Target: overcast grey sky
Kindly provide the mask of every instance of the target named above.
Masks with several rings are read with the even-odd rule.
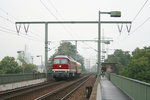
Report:
[[[132,29],[129,34],[126,29],[126,25],[123,25],[123,30],[121,34],[118,31],[117,24],[106,25],[102,25],[102,29],[101,30],[105,37],[111,37],[115,41],[111,43],[108,47],[111,49],[119,49],[131,51],[138,47],[141,48],[145,46],[149,46],[150,40],[149,26],[150,22],[148,18],[150,17],[150,1],[144,0],[0,0],[0,47],[1,45],[0,54],[0,60],[6,56],[12,56],[16,58],[18,50],[24,50],[26,44],[28,49],[28,50],[33,57],[34,55],[34,61],[36,64],[40,64],[40,59],[35,56],[38,55],[43,55],[44,59],[44,25],[30,25],[27,36],[22,25],[20,32],[21,31],[20,35],[17,35],[14,22],[19,21],[61,21],[65,20],[74,21],[78,20],[83,21],[98,21],[98,11],[104,11],[108,12],[114,10],[121,11],[123,17],[119,18],[112,18],[108,15],[102,15],[100,20],[107,21],[111,20],[118,21],[132,21],[133,19]],[[52,48],[52,50],[48,52],[50,57],[53,54],[59,45],[60,40],[67,40],[78,39],[78,40],[82,39],[87,40],[96,39],[98,34],[98,29],[97,25],[81,25],[75,24],[77,25],[49,25],[49,41],[52,41],[48,48]],[[97,42],[78,42],[78,51],[83,57],[90,58],[92,55],[92,60],[98,53],[93,50],[97,48]],[[142,10],[140,10],[142,6],[146,3]],[[112,50],[110,50],[108,54],[112,53]],[[137,14],[140,11],[138,15]]]

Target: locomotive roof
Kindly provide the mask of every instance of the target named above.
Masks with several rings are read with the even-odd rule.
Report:
[[[59,55],[53,58],[65,58],[70,59],[70,60],[75,62],[80,65],[82,65],[80,63],[74,60],[71,56],[63,55]]]
[[[60,55],[53,58],[68,58],[69,60],[69,57],[65,55]]]
[[[53,58],[67,58],[71,60],[75,60],[71,57],[66,55],[59,55]]]

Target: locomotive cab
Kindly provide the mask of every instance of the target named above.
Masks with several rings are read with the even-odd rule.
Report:
[[[54,78],[67,78],[69,76],[68,74],[69,68],[68,70],[69,63],[68,59],[64,58],[54,58],[52,67],[53,75]]]
[[[78,63],[71,58],[67,56],[61,55],[60,56],[56,56],[53,60],[52,66],[53,78],[57,79],[55,80],[66,79],[77,76],[78,75],[80,75],[80,71],[81,72],[79,63]]]

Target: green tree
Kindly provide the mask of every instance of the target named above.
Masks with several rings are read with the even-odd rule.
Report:
[[[123,66],[123,67],[127,67],[127,65],[129,61],[131,56],[130,55],[128,51],[116,50],[115,49],[114,55]]]
[[[58,48],[57,55],[67,55],[73,57],[75,60],[75,56],[77,53],[75,45],[73,45],[69,42],[63,42],[63,44],[62,42]]]
[[[16,62],[14,57],[11,57],[8,56],[4,57],[0,63],[0,74],[6,74],[19,73],[23,70],[22,69],[19,65],[18,67],[18,63]]]
[[[23,68],[24,72],[25,73],[33,73],[37,72],[37,66],[32,64],[24,63],[23,67],[24,69]]]
[[[150,82],[150,47],[145,47],[142,49],[137,48],[132,52],[132,56],[130,61],[128,65],[128,69],[127,67],[122,73],[121,71],[121,75],[122,75],[132,78],[136,79],[141,81]]]
[[[84,59],[81,55],[77,54],[77,62],[79,62],[81,64],[82,68],[82,72],[85,73],[87,72],[84,65]]]
[[[126,69],[128,62],[129,62],[131,57],[128,51],[123,51],[118,49],[116,50],[115,50],[114,54],[108,56],[108,58],[104,61],[106,62],[113,63],[111,62],[116,63],[116,73],[118,74],[123,70],[124,70],[125,67]]]

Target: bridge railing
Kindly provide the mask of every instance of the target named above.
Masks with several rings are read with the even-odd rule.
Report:
[[[17,82],[24,81],[37,79],[44,78],[46,78],[46,74],[44,73],[35,73],[31,74],[10,74],[0,75],[0,84],[3,84]],[[48,77],[52,78],[51,77],[51,74],[49,72]]]
[[[110,73],[106,73],[107,78],[111,80],[113,84],[114,84],[119,88],[131,98],[131,99],[136,100],[150,100],[150,84],[145,82],[143,82],[133,79],[118,75]]]

